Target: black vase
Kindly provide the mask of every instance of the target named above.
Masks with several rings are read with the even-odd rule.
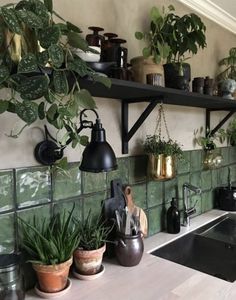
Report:
[[[180,63],[168,63],[163,65],[164,68],[165,84],[166,87],[178,89],[185,90],[189,91],[189,83],[191,79],[191,70],[190,65],[186,63],[182,63],[183,73],[181,76],[179,73]]]

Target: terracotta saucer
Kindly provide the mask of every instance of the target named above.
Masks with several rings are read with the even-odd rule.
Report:
[[[93,280],[100,277],[104,272],[105,270],[105,266],[101,265],[100,271],[97,273],[93,275],[85,275],[79,274],[75,268],[73,269],[73,273],[74,277],[75,277],[82,280]]]
[[[38,285],[37,283],[34,289],[37,295],[41,297],[41,298],[50,299],[63,296],[65,294],[68,292],[72,285],[72,283],[70,279],[68,278],[66,287],[61,291],[53,293],[49,293],[41,291],[38,286]]]

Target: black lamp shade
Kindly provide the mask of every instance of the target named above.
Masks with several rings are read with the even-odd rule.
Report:
[[[110,145],[106,141],[105,131],[102,127],[102,124],[100,123],[100,119],[97,119],[92,129],[91,137],[91,141],[86,147],[82,155],[82,160],[80,166],[80,170],[88,172],[98,173],[99,172],[106,172],[111,171],[117,169],[117,163],[115,155],[113,150]]]

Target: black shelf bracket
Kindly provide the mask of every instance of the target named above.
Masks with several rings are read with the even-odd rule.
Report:
[[[132,99],[129,103],[129,100],[122,100],[121,123],[122,123],[122,154],[127,154],[129,149],[128,148],[128,144],[130,140],[140,127],[153,110],[156,106],[157,104],[162,102],[163,98],[164,97],[155,97],[155,99],[149,99],[150,102],[129,131],[128,117],[129,119],[129,104],[134,103],[135,103]]]
[[[209,129],[211,132],[211,135],[214,135],[225,123],[236,111],[236,110],[230,110],[226,116],[212,129],[210,130],[211,127],[210,121],[211,117],[211,112],[215,111],[219,111],[218,110],[210,109],[206,109],[206,129]]]

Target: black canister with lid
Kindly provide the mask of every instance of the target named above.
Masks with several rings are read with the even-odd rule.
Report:
[[[23,300],[25,299],[25,295],[23,283],[23,277],[20,271],[20,256],[17,254],[11,253],[13,254],[4,254],[0,255],[0,299],[3,300]]]
[[[177,207],[177,203],[175,198],[172,198],[171,205],[167,211],[167,232],[175,234],[180,232],[180,213]]]

